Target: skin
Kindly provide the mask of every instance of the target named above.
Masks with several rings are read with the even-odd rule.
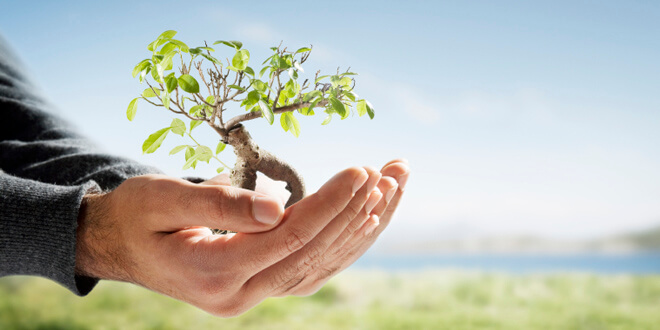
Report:
[[[253,191],[232,187],[226,174],[199,184],[161,175],[146,175],[128,179],[115,190],[104,195],[89,195],[84,198],[79,219],[76,264],[78,274],[104,279],[131,282],[194,305],[214,315],[228,317],[240,315],[268,297],[294,295],[303,296],[315,293],[332,277],[349,266],[369,248],[389,223],[400,200],[410,171],[406,160],[393,160],[379,171],[370,167],[355,167],[339,172],[315,193],[284,210],[282,191],[267,183]],[[238,232],[230,235],[212,235],[209,228],[219,228]],[[270,224],[257,221],[256,214],[269,215],[276,221]],[[259,212],[252,211],[256,198],[262,202]]]

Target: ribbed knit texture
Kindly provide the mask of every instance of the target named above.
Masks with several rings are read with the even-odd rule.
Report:
[[[4,39],[0,35],[0,276],[13,275],[37,275],[56,281],[79,295],[85,295],[93,288],[98,280],[75,275],[76,230],[80,205],[83,196],[88,192],[112,190],[129,177],[150,173],[160,173],[157,169],[141,165],[129,160],[100,153],[88,140],[74,132],[68,124],[55,116],[56,108],[44,101],[24,73],[16,57],[10,51]]]

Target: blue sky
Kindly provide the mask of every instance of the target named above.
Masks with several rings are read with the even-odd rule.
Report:
[[[107,151],[159,167],[171,175],[213,176],[213,166],[203,167],[197,172],[181,171],[182,159],[166,156],[169,149],[180,142],[171,137],[156,154],[142,156],[140,146],[145,137],[172,121],[168,114],[142,104],[133,123],[125,119],[126,104],[143,89],[129,74],[134,65],[147,56],[146,44],[167,28],[179,31],[178,38],[192,45],[219,39],[243,40],[255,62],[268,56],[268,47],[280,43],[296,47],[314,44],[314,50],[306,66],[308,73],[318,68],[330,73],[340,66],[358,72],[357,92],[375,104],[376,120],[353,117],[321,127],[322,116],[302,119],[302,135],[299,140],[277,128],[253,120],[248,127],[261,145],[288,160],[301,171],[313,191],[340,168],[353,165],[379,165],[391,158],[408,157],[414,170],[405,200],[386,239],[395,240],[451,234],[456,227],[487,235],[534,234],[566,238],[590,237],[649,227],[660,221],[660,8],[655,1],[554,1],[543,4],[520,1],[447,2],[435,1],[401,2],[397,1],[269,2],[221,2],[195,1],[184,5],[171,1],[62,2],[0,1],[0,31],[21,55],[41,88],[66,117]],[[209,131],[199,136],[211,145],[216,137]]]

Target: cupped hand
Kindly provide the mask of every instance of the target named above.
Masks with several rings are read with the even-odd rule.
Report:
[[[359,236],[372,217],[363,224],[361,220],[368,213],[364,206],[385,215],[390,208],[388,203],[374,202],[377,188],[383,185],[380,173],[369,168],[356,167],[339,172],[320,189],[284,211],[280,198],[229,186],[217,180],[197,185],[187,181],[159,175],[149,175],[131,178],[109,194],[85,196],[78,232],[76,267],[79,274],[105,279],[132,282],[197,306],[215,315],[230,316],[241,314],[267,297],[291,293],[320,269],[327,268],[325,255],[334,250],[334,264],[345,263],[367,246],[374,234]],[[238,232],[232,235],[212,235],[208,228],[219,228]],[[345,250],[347,245],[353,247],[351,252],[335,252]],[[345,243],[338,246],[337,239]]]

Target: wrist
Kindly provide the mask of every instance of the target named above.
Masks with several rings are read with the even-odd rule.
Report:
[[[104,194],[88,194],[83,197],[79,211],[78,222],[76,233],[76,255],[75,268],[76,274],[101,279],[105,279],[109,278],[102,266],[102,262],[107,253],[102,245],[104,240],[110,239],[107,236],[103,239],[104,234],[102,231],[108,230],[102,224],[107,214],[107,210],[105,206],[105,200],[108,196]]]

